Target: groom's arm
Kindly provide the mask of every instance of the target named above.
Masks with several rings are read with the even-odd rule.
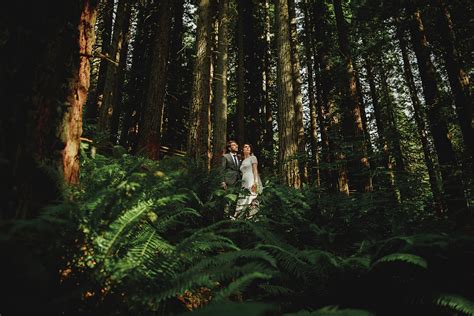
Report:
[[[226,162],[226,157],[223,155],[221,158],[221,166],[220,170],[221,176],[221,183],[224,189],[226,189],[227,186],[225,180],[225,172],[227,161]]]

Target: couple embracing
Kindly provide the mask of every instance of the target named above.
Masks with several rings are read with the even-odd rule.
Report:
[[[257,196],[263,191],[262,183],[258,171],[258,161],[256,157],[252,152],[252,148],[250,144],[244,144],[240,155],[238,151],[239,147],[236,141],[231,140],[227,142],[226,153],[222,156],[221,169],[223,177],[222,181],[222,185],[225,190],[229,188],[238,189],[237,187],[240,183],[241,187],[234,215],[231,216],[232,219],[243,218],[251,218],[257,213],[258,203]]]

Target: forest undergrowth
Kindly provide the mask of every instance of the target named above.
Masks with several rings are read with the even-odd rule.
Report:
[[[209,173],[192,161],[182,158],[166,158],[159,162],[122,154],[110,157],[82,153],[81,185],[63,191],[64,201],[43,210],[38,218],[14,222],[1,239],[4,256],[2,277],[9,290],[2,308],[13,313],[34,310],[61,314],[140,315],[175,315],[183,313],[212,315],[474,315],[474,237],[453,233],[430,207],[428,201],[411,200],[404,203],[392,203],[382,192],[347,196],[321,191],[311,185],[299,190],[289,188],[266,176],[257,216],[249,220],[229,220],[229,213],[236,201],[238,192],[221,190],[217,173]]]

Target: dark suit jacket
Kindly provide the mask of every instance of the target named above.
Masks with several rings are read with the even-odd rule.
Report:
[[[241,162],[242,161],[238,160],[238,165],[236,166],[230,153],[227,153],[222,156],[221,163],[221,168],[223,180],[222,181],[226,183],[228,185],[234,185],[239,181],[241,177],[240,172],[240,166]]]

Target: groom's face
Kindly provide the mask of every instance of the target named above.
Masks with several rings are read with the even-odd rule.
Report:
[[[230,145],[231,152],[235,152],[234,153],[238,151],[238,144],[234,142],[233,141]]]

